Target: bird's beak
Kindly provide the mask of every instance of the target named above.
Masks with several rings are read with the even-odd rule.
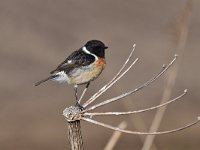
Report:
[[[109,47],[105,46],[104,49],[107,49]]]

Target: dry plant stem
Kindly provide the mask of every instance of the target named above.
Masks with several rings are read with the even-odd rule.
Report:
[[[86,107],[96,99],[107,90],[112,83],[116,81],[114,80],[120,80],[116,78],[121,74],[121,73],[123,70],[127,65],[130,59],[131,58],[136,46],[136,43],[135,45],[134,43],[133,48],[127,59],[121,68],[116,75],[112,78],[110,82],[109,82],[105,85],[97,92],[87,101],[84,103],[83,107]]]
[[[177,57],[177,55],[175,55],[174,59],[166,66],[167,65],[163,65],[163,67],[161,71],[151,79],[150,80],[146,82],[142,85],[135,89],[126,93],[122,94],[118,96],[104,101],[91,107],[84,110],[83,112],[86,112],[92,110],[96,108],[107,104],[121,99],[138,91],[144,88],[145,87],[146,87],[156,80],[174,63]]]
[[[92,103],[93,102],[101,95],[105,92],[118,81],[122,78],[120,77],[123,77],[133,66],[134,65],[135,65],[138,60],[138,58],[136,58],[134,62],[124,71],[121,75],[114,80],[113,81],[113,82],[106,87],[105,90],[104,90],[97,96],[92,100],[88,102],[88,103],[83,105],[83,107],[85,107]]]
[[[87,84],[82,93],[80,98],[79,99],[78,101],[79,105],[86,92],[90,84],[90,82],[88,83]]]
[[[161,102],[162,103],[166,101],[170,98],[172,89],[174,85],[176,78],[178,70],[178,68],[180,65],[181,60],[184,50],[186,42],[189,29],[190,19],[191,21],[192,9],[192,0],[187,0],[186,3],[186,5],[181,15],[182,19],[182,23],[178,26],[179,32],[179,34],[177,46],[177,52],[180,56],[180,60],[177,63],[175,68],[170,72],[169,73],[167,79],[167,84],[162,97]],[[162,107],[164,108],[158,110],[152,122],[149,132],[153,132],[158,130],[159,127],[163,117],[165,113],[166,107]],[[143,150],[148,150],[150,149],[155,137],[156,136],[147,136],[143,146],[142,149]]]
[[[149,111],[165,106],[178,100],[182,98],[180,97],[183,97],[187,92],[186,88],[184,91],[184,93],[183,93],[177,97],[169,101],[159,105],[155,106],[145,109],[143,109],[135,111],[119,112],[101,112],[103,113],[99,112],[89,113],[84,113],[84,116],[98,116],[113,115],[124,115],[135,114],[144,112]]]
[[[122,133],[122,132],[115,131],[109,141],[104,149],[105,150],[112,150],[116,144],[120,137]],[[122,129],[125,129],[127,127],[127,123],[124,121],[120,123],[118,127]]]
[[[68,136],[70,148],[70,150],[81,150],[85,149],[83,147],[83,142],[81,132],[80,120],[78,120],[74,121],[68,122]]]
[[[103,123],[87,118],[83,118],[81,119],[91,123],[104,127],[110,129],[117,131],[119,131],[125,133],[131,134],[144,135],[159,135],[171,133],[177,132],[183,130],[192,126],[200,122],[200,117],[198,117],[197,120],[196,120],[193,122],[182,127],[175,129],[166,131],[154,132],[149,132],[151,133],[146,132],[142,132],[127,130],[121,129],[117,127],[114,127],[110,125]]]

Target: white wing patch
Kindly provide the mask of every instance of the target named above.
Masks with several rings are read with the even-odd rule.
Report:
[[[68,60],[67,63],[70,64],[72,63],[72,60]]]
[[[98,60],[98,57],[94,54],[92,53],[88,50],[87,49],[85,46],[81,49],[86,53],[89,54],[95,57],[96,60]]]
[[[67,81],[68,83],[69,79],[67,75],[64,71],[61,71],[59,72],[54,75],[59,75],[51,80],[56,81],[58,81],[56,82],[62,83]]]

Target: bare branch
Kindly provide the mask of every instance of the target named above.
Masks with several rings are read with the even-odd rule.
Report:
[[[107,104],[121,99],[134,93],[144,88],[145,87],[146,87],[152,83],[160,77],[167,69],[171,67],[177,58],[177,55],[175,55],[173,59],[167,66],[165,65],[163,65],[162,69],[159,73],[149,80],[142,85],[135,89],[126,93],[122,94],[118,96],[104,101],[91,107],[84,110],[83,112],[88,112],[86,111],[92,110],[96,108]]]
[[[113,150],[113,149],[120,137],[122,133],[123,132],[115,131],[114,132],[112,136],[104,149],[105,150]],[[120,123],[118,127],[122,129],[125,129],[127,127],[127,123],[124,121]]]
[[[87,101],[83,104],[83,107],[86,107],[101,95],[106,91],[115,83],[123,76],[119,77],[119,76],[123,70],[127,65],[130,60],[130,58],[131,58],[136,46],[136,43],[135,45],[134,43],[133,48],[127,59],[121,68],[116,75],[112,78],[110,82],[109,82],[105,85],[97,92]],[[135,62],[131,63],[133,64],[137,63]],[[137,61],[136,59],[135,61]]]
[[[152,132],[150,133],[146,132],[142,132],[127,130],[121,129],[117,127],[113,127],[113,126],[103,123],[102,123],[98,121],[93,120],[88,118],[81,118],[81,119],[94,124],[105,127],[106,128],[111,129],[117,131],[119,131],[125,133],[131,134],[144,135],[160,135],[165,134],[172,133],[183,130],[192,126],[200,122],[200,117],[198,117],[196,118],[198,119],[193,122],[182,127],[176,129],[164,131],[156,132]]]
[[[80,104],[82,99],[84,96],[90,84],[91,83],[87,83],[87,84],[82,93],[80,99],[79,97],[78,103]]]
[[[79,98],[78,102],[80,105],[80,103],[86,92],[88,88],[86,87],[85,87],[82,93],[80,98]]]
[[[178,70],[181,63],[181,61],[184,51],[187,41],[188,34],[189,30],[189,26],[191,22],[192,16],[192,9],[193,1],[191,0],[187,0],[186,2],[185,9],[184,7],[182,14],[181,12],[182,22],[177,26],[177,30],[179,34],[179,35],[177,38],[177,47],[175,48],[177,53],[180,55],[180,58],[173,70],[172,69],[170,73],[169,71],[168,77],[166,79],[166,87],[163,93],[163,96],[161,100],[163,102],[167,101],[170,97],[171,96],[172,88],[174,85],[177,75]],[[156,112],[155,116],[152,121],[152,124],[149,130],[149,132],[152,132],[157,131],[162,121],[164,115],[167,108],[163,107],[165,108],[160,109]],[[147,150],[151,149],[151,146],[154,141],[155,137],[156,136],[147,136],[141,150]]]
[[[187,93],[187,89],[185,89],[183,93],[177,97],[169,101],[159,105],[155,106],[145,109],[135,111],[119,112],[100,112],[88,113],[84,113],[84,116],[98,116],[113,115],[126,115],[140,113],[152,110],[165,106],[178,100],[182,98],[180,97],[182,97]]]
[[[138,60],[138,58],[135,59],[135,60],[123,73],[118,77],[109,85],[104,89],[106,90],[104,90],[95,97],[94,98],[94,99],[89,101],[89,100],[82,106],[85,107],[89,105],[89,104],[93,102],[101,95],[105,92],[118,81],[122,78],[120,77],[122,77],[134,66],[132,65],[136,65],[135,64]]]

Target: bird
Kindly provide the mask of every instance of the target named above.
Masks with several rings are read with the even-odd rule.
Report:
[[[71,53],[66,59],[57,66],[57,68],[50,72],[50,76],[34,84],[37,86],[49,80],[54,81],[56,81],[60,83],[66,82],[69,84],[73,85],[74,87],[76,102],[77,105],[80,105],[78,101],[77,91],[78,85],[86,85],[86,88],[88,88],[91,81],[95,80],[102,72],[105,67],[106,63],[105,56],[105,49],[109,48],[101,41],[99,40],[91,40],[85,43],[85,45]]]

